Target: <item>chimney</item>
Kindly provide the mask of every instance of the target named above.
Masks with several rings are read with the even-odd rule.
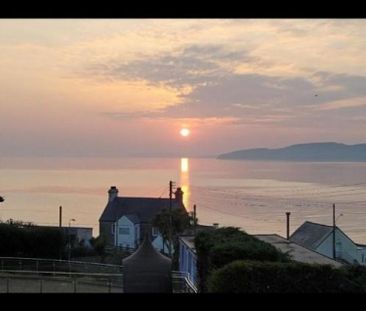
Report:
[[[108,202],[112,202],[118,195],[118,188],[117,190],[116,186],[111,186],[111,187],[108,192],[109,198],[108,197]]]
[[[181,187],[178,187],[176,191],[175,192],[175,198],[179,203],[183,205],[183,196],[184,192],[182,191]]]
[[[291,214],[290,212],[286,212],[287,226],[286,224],[287,231],[286,236],[287,240],[289,240],[290,234],[290,214]]]

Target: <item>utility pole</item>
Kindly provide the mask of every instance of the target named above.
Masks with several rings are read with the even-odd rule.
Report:
[[[173,185],[173,181],[170,181],[169,184],[169,245],[170,243],[168,250],[169,248],[169,256],[172,257],[172,250],[173,240],[172,236],[173,230],[172,211],[172,203]]]
[[[61,228],[62,230],[62,206],[59,206],[59,228],[62,233]],[[61,260],[62,258],[62,252],[60,249],[59,259]]]
[[[335,205],[333,202],[333,258],[335,261],[336,257],[336,244],[335,239],[336,229],[335,212]]]
[[[194,204],[193,209],[193,218],[194,224],[193,222],[194,226],[194,236],[196,236],[197,223],[196,214],[196,204]]]
[[[290,214],[291,214],[290,212],[286,212],[287,224],[287,236],[286,234],[287,240],[289,240],[290,234]]]
[[[62,226],[62,206],[59,206],[59,228],[63,227]]]

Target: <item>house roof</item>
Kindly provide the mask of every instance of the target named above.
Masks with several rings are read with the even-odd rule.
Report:
[[[188,247],[194,252],[192,253],[196,253],[195,245],[194,241],[195,237],[193,236],[180,236],[179,239]]]
[[[198,233],[204,231],[209,231],[217,229],[213,226],[207,225],[201,225],[197,224],[196,229],[196,233]],[[186,229],[185,229],[182,234],[179,235],[181,236],[194,236],[195,232],[194,227],[190,227]]]
[[[99,220],[99,221],[104,222],[113,222],[115,221],[124,215],[129,215],[133,214],[137,216],[141,222],[151,222],[155,215],[161,212],[164,208],[168,209],[170,200],[166,198],[159,198],[137,197],[116,197],[113,201],[109,202],[103,212]],[[182,206],[175,197],[172,201],[172,209],[177,209],[182,207]]]
[[[179,235],[179,239],[185,244],[195,253],[196,253],[194,241],[195,237],[195,234],[205,231],[211,231],[216,229],[216,226],[204,225],[197,224],[196,229],[195,231],[194,227],[192,227],[185,229],[183,233]]]
[[[62,226],[61,229],[66,230],[76,230],[89,231],[93,231],[93,228],[91,227],[81,227],[69,226],[71,227],[66,226]],[[49,228],[56,229],[60,229],[60,227],[58,226],[41,225],[37,225],[37,227]]]
[[[284,253],[288,253],[292,258],[294,260],[300,262],[314,264],[326,264],[338,267],[342,266],[342,264],[324,255],[310,249],[304,247],[290,240],[288,240],[276,234],[259,234],[253,236],[263,241],[272,245]]]
[[[140,221],[139,217],[135,214],[129,214],[127,215],[123,215],[127,218],[134,224],[136,224],[140,223]]]
[[[291,241],[310,249],[316,249],[328,236],[333,230],[332,226],[305,221],[290,237]]]
[[[304,247],[292,241],[290,241],[276,234],[258,234],[256,235],[252,235],[256,238],[272,245],[278,249],[282,252],[287,253],[291,256],[293,260],[300,262],[309,263],[325,264],[332,265],[339,268],[342,264],[324,255],[317,252]],[[195,245],[194,240],[194,236],[180,236],[180,240],[195,253],[196,253]]]

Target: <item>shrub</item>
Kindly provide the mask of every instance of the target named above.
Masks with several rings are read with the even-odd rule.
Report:
[[[201,232],[195,237],[195,245],[198,259],[197,262],[197,267],[199,283],[199,288],[201,292],[206,292],[206,282],[209,275],[213,270],[220,268],[227,264],[236,260],[249,260],[272,261],[288,262],[290,259],[288,255],[281,252],[273,246],[258,239],[234,227],[225,227],[214,230]]]
[[[102,235],[101,235],[96,238],[92,237],[92,238],[90,241],[91,244],[94,250],[99,256],[104,257],[106,254],[106,246],[107,244],[104,236]]]
[[[289,263],[265,262],[235,261],[213,272],[208,281],[208,292],[215,292],[246,293],[321,293],[356,292],[365,292],[365,288],[361,285],[350,278],[348,273],[344,270],[334,268],[328,265],[322,265],[308,264],[293,262]]]
[[[366,266],[354,265],[345,265],[347,266],[343,266],[339,269],[341,270],[346,274],[348,278],[355,282],[357,284],[363,287],[363,288],[366,292]]]
[[[30,224],[26,224],[19,222],[14,223],[0,223],[0,256],[31,257],[54,258],[59,258],[63,251],[66,244],[65,238],[63,232],[56,228],[47,228],[34,226]]]

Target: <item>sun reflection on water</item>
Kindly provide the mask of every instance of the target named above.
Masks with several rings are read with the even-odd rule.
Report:
[[[189,177],[189,159],[187,158],[181,158],[180,181],[180,185],[184,193],[183,198],[183,202],[187,210],[187,211],[191,211],[190,202],[190,196]]]

